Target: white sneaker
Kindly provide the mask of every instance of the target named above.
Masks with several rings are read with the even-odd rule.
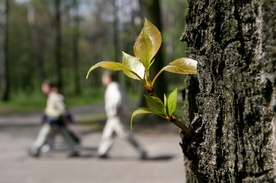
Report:
[[[51,148],[49,144],[45,144],[41,149],[41,152],[46,153],[50,151],[51,149]]]

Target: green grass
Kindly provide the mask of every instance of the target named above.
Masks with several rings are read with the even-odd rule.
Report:
[[[16,94],[11,95],[11,100],[7,102],[4,102],[0,101],[0,115],[18,114],[25,113],[34,112],[38,112],[43,111],[44,108],[46,104],[46,97],[39,91],[31,93],[28,94],[24,92],[20,92]],[[83,93],[79,96],[75,96],[69,93],[70,94],[65,94],[65,101],[69,108],[73,106],[83,106],[96,104],[103,103],[104,101],[104,89],[103,87],[101,88],[96,89],[98,90],[88,89],[82,92]],[[138,93],[129,93],[128,91],[129,98],[132,99],[136,99],[140,96],[139,95]]]
[[[11,100],[7,102],[0,102],[0,115],[5,115],[17,113],[24,113],[37,111],[41,111],[43,108],[45,104],[45,98],[43,95],[39,95],[35,94],[31,95],[17,94],[18,95],[13,95],[11,96]]]
[[[46,103],[46,99],[45,98],[35,99],[29,99],[25,98],[27,99],[23,101],[16,100],[12,100],[8,102],[0,102],[0,115],[19,114],[23,113],[36,112],[43,111],[45,107]],[[67,102],[69,107],[74,106],[80,106],[91,105],[102,102],[103,101],[97,100],[100,98],[98,97],[95,99],[90,99],[86,97],[73,97]]]
[[[0,115],[18,114],[22,113],[37,112],[42,112],[46,104],[46,98],[40,91],[36,91],[31,93],[25,92],[20,92],[11,95],[11,100],[7,102],[0,101]],[[104,102],[104,87],[96,88],[87,88],[83,90],[81,96],[75,96],[71,93],[67,92],[65,95],[66,102],[69,107],[74,106],[81,106],[97,104]],[[129,89],[127,90],[128,98],[131,100],[139,99],[141,93],[132,91]],[[182,110],[183,102],[179,101],[177,106],[176,115],[180,118],[182,114]],[[168,94],[176,87],[180,88],[180,84],[169,85]]]
[[[11,95],[11,100],[7,101],[9,102],[4,102],[0,101],[0,115],[18,114],[23,113],[34,112],[43,111],[44,108],[46,104],[46,98],[42,93],[37,91],[37,92],[30,93],[20,92],[16,94]],[[95,91],[90,91],[90,93],[87,92],[80,96],[75,96],[65,95],[65,99],[67,104],[69,107],[74,106],[80,106],[89,105],[97,103],[103,102],[103,91],[99,90],[97,92]]]

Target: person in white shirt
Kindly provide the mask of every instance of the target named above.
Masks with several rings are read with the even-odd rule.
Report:
[[[56,133],[60,133],[61,134],[68,145],[70,151],[69,155],[70,157],[77,156],[78,156],[78,152],[76,146],[76,142],[73,140],[65,126],[64,122],[64,118],[66,115],[66,106],[64,102],[64,96],[59,93],[58,92],[58,86],[55,84],[48,81],[44,81],[41,87],[42,91],[46,96],[47,94],[47,103],[46,105],[44,118],[45,122],[39,132],[38,136],[36,140],[32,146],[29,151],[29,154],[34,157],[38,157],[40,155],[40,151],[42,147],[47,141],[48,139],[53,137]]]
[[[112,72],[106,71],[102,77],[102,82],[105,87],[106,85],[105,98],[105,108],[107,119],[103,132],[101,141],[98,148],[98,158],[108,158],[108,153],[110,149],[114,142],[115,134],[122,138],[128,140],[133,147],[138,151],[140,159],[145,159],[147,155],[145,151],[141,146],[134,138],[130,131],[125,128],[124,123],[127,119],[128,108],[127,99],[123,89],[118,83],[114,81],[114,76]]]

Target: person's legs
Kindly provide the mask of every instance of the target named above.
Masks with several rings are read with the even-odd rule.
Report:
[[[52,130],[51,126],[48,124],[44,124],[40,130],[37,137],[36,141],[35,141],[30,150],[30,155],[35,156],[39,156],[40,151],[41,147],[45,144],[50,134],[53,133]]]
[[[81,141],[80,137],[78,137],[70,128],[69,129],[67,125],[66,127],[65,127],[67,131],[76,144],[80,145]]]
[[[102,138],[98,148],[98,156],[103,158],[107,156],[107,154],[114,142],[114,133],[113,129],[114,123],[114,119],[112,118],[108,118],[107,121],[103,131]]]
[[[54,141],[55,137],[55,133],[50,133],[52,134],[48,135],[48,137],[44,145],[42,146],[41,151],[44,153],[49,152],[49,151],[54,149],[55,139]]]
[[[60,125],[59,130],[60,134],[62,135],[69,148],[70,153],[69,156],[77,156],[78,154],[77,147],[76,149],[76,144],[70,135],[66,128],[67,127],[61,126]]]
[[[42,152],[47,152],[53,149],[54,147],[54,139],[55,135],[54,131],[57,129],[54,125],[53,127],[54,127],[51,134],[49,134],[45,143],[41,149]],[[51,124],[54,120],[50,118],[50,117],[45,114],[43,114],[42,117],[42,122],[43,124],[47,124],[47,123],[51,125],[53,124]]]
[[[114,119],[114,130],[117,135],[122,138],[127,140],[138,152],[141,159],[145,159],[146,157],[146,153],[142,146],[138,143],[136,139],[135,139],[130,131],[126,129],[122,122],[124,119],[125,118],[121,118],[117,117],[115,121]]]

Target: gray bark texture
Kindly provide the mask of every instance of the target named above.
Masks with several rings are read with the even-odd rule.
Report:
[[[260,183],[275,182],[276,173],[275,154],[276,92],[276,0],[189,0],[186,33],[184,40],[187,41],[187,52],[189,57],[198,61],[198,75],[187,78],[186,101],[183,117],[194,133],[193,139],[182,136],[182,147],[186,162],[187,176],[187,182],[197,183],[206,182]]]

